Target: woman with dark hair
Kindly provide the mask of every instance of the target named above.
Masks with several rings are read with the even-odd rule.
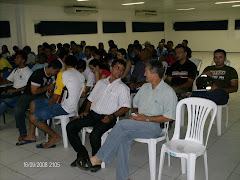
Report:
[[[10,53],[7,46],[5,45],[3,45],[2,48],[2,53],[1,54],[4,59],[8,59],[10,56],[11,58]]]
[[[126,50],[122,48],[118,50],[117,54],[117,58],[119,59],[123,59],[126,63],[126,68],[124,73],[121,78],[122,79],[124,83],[128,84],[130,83],[131,73],[131,63],[130,61],[126,59]]]
[[[95,81],[96,83],[101,79],[107,78],[111,73],[108,70],[104,69],[103,68],[101,65],[100,61],[95,59],[91,60],[89,63],[89,67],[91,71],[95,74]]]

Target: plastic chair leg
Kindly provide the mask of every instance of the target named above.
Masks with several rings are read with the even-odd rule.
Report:
[[[150,141],[148,144],[148,148],[149,160],[150,176],[150,180],[155,180],[156,178],[156,142],[155,142],[151,140]]]
[[[107,136],[108,136],[108,132],[106,132],[102,135],[101,140],[101,145],[103,145],[106,140]],[[105,162],[102,162],[101,164],[101,168],[105,168]]]
[[[35,129],[35,135],[38,136],[39,136],[39,131],[37,127]]]
[[[64,148],[68,148],[68,141],[66,127],[69,122],[69,117],[66,116],[62,116],[61,119],[61,124],[62,132],[62,136],[63,140]]]
[[[5,113],[3,113],[3,120],[4,124],[6,124]]]
[[[205,151],[204,156],[204,160],[205,172],[206,180],[208,180],[208,169],[207,156],[207,151]]]
[[[228,125],[228,105],[226,105],[226,129]]]
[[[187,162],[187,179],[190,180],[195,180],[195,170],[196,156],[195,154],[189,154]]]
[[[158,180],[161,180],[163,168],[165,157],[165,152],[166,154],[164,144],[161,149],[160,159],[159,172],[158,176]]]
[[[46,135],[46,142],[48,142],[48,139],[49,135],[47,133]],[[47,122],[48,126],[50,123],[50,119],[48,119]]]
[[[82,130],[82,144],[85,145],[85,141],[86,133],[86,129],[84,127]]]
[[[221,136],[221,128],[222,114],[222,106],[217,106],[217,135],[220,136]]]
[[[181,166],[182,174],[186,174],[187,170],[187,160],[185,158],[181,158]]]

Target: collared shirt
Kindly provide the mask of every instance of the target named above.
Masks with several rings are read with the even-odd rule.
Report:
[[[86,86],[90,87],[94,87],[93,86],[95,82],[95,76],[93,72],[92,73],[90,69],[88,66],[82,74],[85,78]]]
[[[91,107],[90,109],[99,114],[101,114],[108,115],[113,113],[120,109],[121,107],[125,107],[129,108],[131,107],[130,90],[121,80],[120,78],[115,80],[111,84],[109,80],[110,78],[109,76],[108,78],[99,80],[94,88],[88,98],[88,100],[92,102]]]
[[[159,47],[157,50],[157,55],[158,57],[165,56],[167,54],[167,50],[164,46],[161,52],[160,51]]]
[[[158,116],[162,115],[167,118],[174,120],[176,119],[176,113],[177,97],[173,89],[162,80],[161,81],[153,91],[151,83],[145,83],[140,89],[134,98],[133,102],[133,106],[134,108],[138,108],[138,113],[147,115],[148,116]]]
[[[93,56],[91,58],[87,59],[87,57],[83,58],[83,59],[86,63],[86,67],[90,67],[89,66],[90,61],[94,59]]]

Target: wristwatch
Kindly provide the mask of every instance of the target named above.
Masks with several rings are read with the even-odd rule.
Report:
[[[146,122],[150,122],[149,116],[146,117]]]

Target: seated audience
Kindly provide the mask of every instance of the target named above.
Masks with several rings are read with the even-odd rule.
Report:
[[[116,44],[114,42],[113,40],[109,40],[108,42],[109,48],[108,53],[112,52],[111,51],[111,47]]]
[[[61,71],[58,75],[56,81],[56,86],[53,95],[51,99],[45,98],[47,99],[36,99],[30,103],[30,111],[29,115],[30,125],[30,129],[28,134],[23,140],[18,142],[17,145],[22,145],[34,142],[36,142],[35,129],[36,127],[48,134],[50,138],[46,144],[40,144],[36,145],[37,148],[46,148],[44,149],[56,147],[55,144],[61,140],[61,137],[49,127],[46,123],[47,120],[52,118],[56,116],[65,115],[73,113],[77,111],[78,103],[81,95],[81,91],[84,87],[84,76],[75,69],[77,61],[76,57],[69,55],[65,60],[66,71]],[[68,93],[68,97],[60,104],[56,104],[59,98],[66,88]]]
[[[82,59],[86,57],[83,51],[83,47],[80,45],[76,45],[76,48],[74,56],[79,60],[80,59]]]
[[[129,88],[121,81],[121,77],[126,67],[126,63],[122,60],[116,60],[112,63],[111,70],[111,74],[107,79],[99,80],[87,99],[89,100],[84,112],[77,117],[67,125],[67,132],[69,141],[73,148],[77,153],[77,158],[71,165],[73,167],[84,162],[89,161],[89,157],[88,152],[81,142],[80,138],[78,134],[83,127],[93,126],[93,130],[90,136],[90,141],[92,149],[92,155],[95,155],[101,146],[101,136],[115,125],[117,118],[127,112],[130,108],[130,95]],[[101,166],[97,165],[99,166],[92,167],[91,171],[95,172],[101,169]]]
[[[133,49],[133,44],[129,44],[128,47],[126,57],[128,60],[132,62],[134,57],[135,57],[135,55]]]
[[[29,46],[25,46],[23,49],[23,50],[27,55],[28,56],[26,64],[35,64],[36,62],[36,55],[35,57],[32,53],[31,55],[31,48]]]
[[[132,64],[135,65],[136,65],[136,64],[140,59],[140,55],[142,48],[143,47],[139,44],[137,44],[133,46],[133,51],[135,55],[135,56],[132,61]]]
[[[38,54],[45,53],[45,50],[43,45],[38,45]]]
[[[70,44],[70,50],[73,55],[74,55],[78,52],[76,52],[76,47],[77,43],[76,45],[75,41],[71,41]]]
[[[162,59],[163,61],[163,59],[167,53],[167,49],[164,47],[164,43],[163,42],[159,42],[159,44],[157,50],[157,55],[161,61]]]
[[[3,45],[2,48],[2,50],[1,54],[4,59],[7,59],[11,57],[10,53],[7,46],[5,45]]]
[[[18,66],[18,68],[14,69],[11,73],[7,78],[6,80],[0,81],[0,85],[7,84],[11,82],[13,82],[13,87],[11,87],[7,88],[6,93],[1,95],[0,96],[0,115],[1,115],[6,111],[7,107],[17,102],[17,101],[22,94],[24,90],[28,80],[32,73],[32,71],[28,68],[30,67],[25,66],[25,64],[27,60],[27,56],[23,51],[19,51],[16,55],[15,62],[16,66]]]
[[[56,45],[55,44],[51,44],[51,46],[53,50],[53,54],[56,54]]]
[[[192,92],[192,90],[193,82],[196,76],[197,70],[197,69],[196,65],[187,58],[187,54],[186,49],[182,44],[180,44],[175,47],[176,57],[176,59],[177,61],[173,63],[172,67],[170,69],[167,73],[167,77],[165,81],[174,89],[177,95],[179,100],[180,100],[188,96],[188,93],[186,92]]]
[[[173,50],[173,46],[174,46],[172,41],[168,41],[167,44],[167,54],[166,52],[165,57],[169,57],[174,55],[175,53],[174,48]]]
[[[47,61],[46,61],[48,64],[54,60],[56,60],[58,58],[56,54],[53,54],[53,50],[52,46],[48,45],[46,46],[45,47],[45,52],[47,56]]]
[[[0,79],[3,78],[3,74],[4,72],[10,70],[8,69],[12,70],[12,67],[8,60],[5,59],[5,57],[4,59],[0,53]]]
[[[27,133],[25,122],[25,112],[29,109],[29,105],[31,101],[36,99],[39,98],[47,98],[46,94],[50,95],[52,90],[54,89],[55,79],[55,77],[62,67],[61,63],[57,60],[53,60],[47,67],[34,71],[32,75],[30,77],[25,88],[23,95],[21,95],[17,102],[15,107],[14,110],[14,114],[18,130],[19,130],[20,135],[18,139],[19,141],[23,140]]]
[[[152,55],[150,49],[146,48],[143,48],[140,54],[140,58],[141,58],[136,64],[131,77],[130,84],[130,88],[132,92],[137,92],[138,89],[145,83],[146,83],[146,77],[144,76],[145,70],[145,66],[146,62],[147,62],[151,59]]]
[[[106,58],[105,58],[109,66],[110,67],[113,61],[117,59],[117,53],[118,49],[117,45],[113,44],[115,45],[111,45],[110,49],[110,53],[107,54]]]
[[[91,71],[92,72],[93,72],[95,76],[95,82],[97,83],[100,79],[104,79],[108,77],[108,75],[109,77],[111,73],[107,70],[106,69],[102,69],[102,65],[98,60],[94,59],[89,63],[89,67]]]
[[[85,56],[87,57],[83,58],[84,62],[85,60],[86,62],[87,67],[89,67],[89,63],[94,59],[92,56],[91,50],[92,52],[91,47],[92,46],[86,46],[85,49]]]
[[[99,50],[102,54],[104,58],[107,54],[106,50],[104,49],[104,45],[101,41],[98,45],[98,52]]]
[[[158,60],[157,51],[155,50],[155,46],[151,44],[152,45],[150,45],[146,48],[150,49],[152,55],[151,59]]]
[[[173,89],[166,84],[162,79],[164,71],[161,62],[155,60],[151,60],[146,63],[146,72],[145,72],[147,83],[142,86],[134,98],[133,103],[134,110],[135,116],[131,115],[130,119],[125,119],[118,122],[113,128],[111,132],[108,136],[105,142],[93,157],[84,161],[80,159],[81,163],[77,163],[78,167],[84,170],[91,170],[102,162],[109,164],[113,161],[117,153],[116,178],[118,180],[125,180],[129,179],[129,157],[130,149],[134,139],[139,138],[148,139],[153,138],[157,138],[163,135],[163,129],[162,123],[168,122],[176,119],[176,112],[177,98]]]
[[[37,63],[33,66],[31,70],[34,71],[38,69],[40,69],[48,66],[48,63],[46,63],[47,59],[47,55],[44,53],[40,53],[42,54],[38,54],[37,57]]]
[[[182,43],[186,48],[187,52],[187,57],[190,58],[192,57],[192,52],[190,48],[188,46],[188,40],[183,40]]]
[[[57,43],[57,49],[63,48],[63,47],[62,43]]]
[[[131,74],[131,63],[130,61],[126,59],[126,50],[122,48],[120,49],[119,49],[117,53],[117,57],[118,59],[122,59],[124,60],[126,64],[126,68],[124,73],[123,74],[121,78],[124,83],[129,84],[130,84]]]
[[[86,66],[86,62],[82,60],[79,60],[77,64],[76,68],[85,78],[85,91],[83,92],[81,97],[85,97],[86,95],[87,94],[88,94],[93,87],[95,83],[95,76],[93,72],[91,72],[90,68],[87,68]]]
[[[222,105],[227,104],[229,97],[229,93],[233,93],[238,91],[238,75],[236,71],[233,67],[228,66],[223,63],[227,60],[226,56],[226,52],[222,49],[218,49],[214,51],[214,58],[215,65],[206,67],[203,71],[202,75],[206,75],[213,78],[213,84],[210,91],[193,91],[192,96],[195,97],[200,97],[212,100],[213,101],[218,105]]]
[[[70,48],[70,44],[66,43],[64,44],[63,45],[63,49],[69,52],[70,53],[71,52]]]
[[[161,39],[160,43],[161,41],[163,43],[165,48],[167,49],[167,45],[164,43],[166,43],[165,39]]]

